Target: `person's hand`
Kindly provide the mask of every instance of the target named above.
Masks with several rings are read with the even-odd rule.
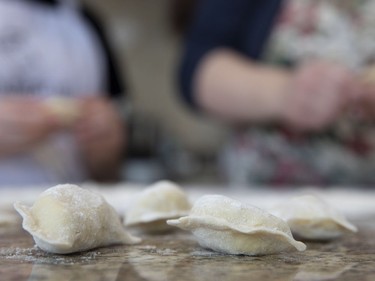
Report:
[[[60,125],[59,122],[43,103],[34,99],[26,97],[5,97],[0,100],[0,155],[7,155],[27,151],[40,143],[52,133],[60,129]]]
[[[296,71],[288,90],[285,94],[282,117],[283,121],[295,129],[306,131],[318,131],[327,128],[339,119],[344,111],[353,104],[358,94],[358,82],[356,76],[347,68],[339,64],[326,61],[311,61],[303,63]]]
[[[361,116],[365,119],[370,120],[375,120],[375,65],[374,65],[364,70],[364,71],[360,76],[360,83],[361,81],[360,90],[360,94],[358,102],[358,111]]]
[[[80,102],[80,116],[75,124],[74,132],[84,160],[91,176],[96,179],[101,180],[111,179],[115,178],[122,160],[125,144],[125,128],[124,123],[121,118],[115,107],[105,98],[98,97],[85,99]]]

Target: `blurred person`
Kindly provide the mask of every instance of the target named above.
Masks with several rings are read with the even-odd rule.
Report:
[[[375,139],[374,128],[371,123],[375,114],[375,84],[367,70],[372,68],[375,57],[375,2],[370,0],[360,1],[317,0],[273,0],[259,1],[237,0],[201,0],[196,2],[192,19],[186,35],[185,46],[180,75],[180,82],[184,99],[197,110],[219,118],[232,125],[235,131],[229,143],[221,154],[226,172],[231,181],[237,184],[362,184],[375,184]]]
[[[122,163],[125,144],[125,127],[122,119],[111,98],[120,98],[122,89],[109,47],[101,27],[95,18],[76,0],[0,0],[0,186],[25,185],[49,185],[70,182],[81,182],[89,179],[101,181],[111,181],[119,179],[119,170]]]

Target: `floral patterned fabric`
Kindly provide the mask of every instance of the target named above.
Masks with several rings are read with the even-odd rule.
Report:
[[[301,135],[280,127],[273,127],[265,128],[255,127],[235,133],[223,154],[222,158],[229,180],[236,184],[262,183],[267,184],[311,184],[370,185],[375,183],[375,131],[372,124],[362,124],[349,115],[327,131],[311,135]],[[359,72],[375,61],[375,1],[369,0],[356,1],[344,0],[286,0],[283,9],[271,36],[265,56],[265,61],[292,66],[305,59],[318,58],[339,61],[354,70]]]

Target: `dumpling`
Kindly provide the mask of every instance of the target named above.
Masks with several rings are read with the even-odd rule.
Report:
[[[133,237],[126,232],[117,213],[105,200],[102,196],[74,185],[68,184],[55,186],[41,193],[32,207],[27,206],[17,201],[14,206],[23,218],[23,228],[31,234],[38,247],[45,251],[60,254],[65,254],[83,251],[98,247],[116,244],[133,244],[141,241],[140,239]]]
[[[175,184],[169,181],[160,181],[147,188],[137,195],[130,204],[125,213],[125,218],[124,222],[126,226],[131,226],[143,232],[151,232],[149,233],[166,231],[174,229],[165,223],[167,219],[177,218],[188,214],[191,208],[191,205],[185,192]]]
[[[346,220],[347,219],[336,210],[318,197],[310,195],[305,195],[292,198],[285,202],[280,204],[269,211],[274,215],[281,218],[287,222],[290,227],[293,234],[301,238],[312,240],[327,240],[339,237],[345,233],[352,232],[356,232],[357,228]]]
[[[196,201],[189,215],[175,220],[168,220],[167,223],[185,230],[190,230],[197,237],[199,244],[203,247],[211,249],[215,251],[231,254],[258,255],[263,255],[295,250],[304,251],[307,247],[301,242],[295,241],[287,224],[282,220],[262,210],[221,195],[205,195]]]

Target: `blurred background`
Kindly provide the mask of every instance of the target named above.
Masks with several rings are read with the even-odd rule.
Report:
[[[156,1],[142,0],[83,0],[102,20],[119,63],[119,66],[128,90],[128,99],[123,106],[123,111],[130,112],[130,150],[126,164],[123,170],[123,177],[130,181],[139,182],[151,182],[160,178],[168,178],[181,181],[217,182],[223,180],[216,159],[217,147],[221,146],[227,135],[227,129],[222,125],[204,116],[192,112],[182,101],[178,99],[177,72],[181,49],[182,34],[177,33],[174,23],[173,0],[160,0]]]

